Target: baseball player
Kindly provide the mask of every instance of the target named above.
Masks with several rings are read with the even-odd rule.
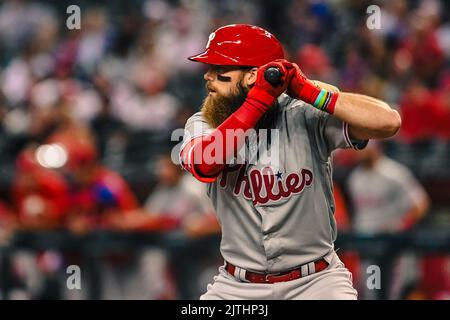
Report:
[[[385,138],[394,135],[400,127],[400,115],[382,101],[363,95],[341,92],[329,85],[311,81],[302,73],[297,65],[286,60],[280,42],[269,32],[256,26],[235,24],[222,27],[211,33],[204,52],[188,59],[210,66],[204,76],[208,93],[199,112],[189,118],[185,127],[185,134],[180,154],[181,165],[200,181],[208,184],[208,194],[215,208],[222,229],[221,252],[225,262],[201,299],[357,299],[357,293],[353,286],[350,273],[336,255],[333,244],[336,238],[330,154],[336,148],[363,148],[371,138]],[[276,146],[275,150],[265,148],[255,157],[244,157],[244,161],[237,161],[243,149],[251,149],[262,140],[265,146]],[[274,67],[281,77],[275,81],[267,74]],[[257,139],[250,139],[246,132],[256,130]],[[269,151],[278,161],[257,161],[269,157]],[[260,134],[263,129],[274,130],[275,134]]]

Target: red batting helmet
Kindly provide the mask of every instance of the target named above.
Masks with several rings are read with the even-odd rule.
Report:
[[[202,53],[188,58],[190,60],[208,64],[219,65],[252,66],[259,67],[274,60],[284,58],[284,52],[280,42],[269,32],[259,27],[245,24],[234,24],[221,27],[210,34],[208,42],[206,46],[206,51]]]

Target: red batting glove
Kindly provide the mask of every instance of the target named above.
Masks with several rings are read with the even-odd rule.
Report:
[[[287,90],[287,94],[291,96],[292,98],[305,101],[307,103],[312,105],[317,108],[321,110],[332,114],[334,111],[335,105],[338,97],[338,93],[333,93],[321,88],[316,85],[304,75],[297,64],[293,63],[293,76],[290,82],[290,84]]]
[[[289,86],[287,90],[288,95],[295,99],[302,100],[308,103],[313,104],[320,92],[320,88],[317,86],[310,80],[306,77],[297,64],[293,63],[292,65],[294,69],[294,74]]]
[[[267,111],[267,109],[271,107],[278,96],[285,91],[286,91],[292,78],[294,69],[291,63],[283,59],[279,59],[264,65],[258,69],[257,78],[254,87],[248,92],[247,100],[255,100],[260,103],[257,103],[265,110],[260,110],[263,112]],[[267,69],[273,67],[280,69],[281,75],[281,84],[275,85],[275,86],[270,83],[265,79],[264,74]]]

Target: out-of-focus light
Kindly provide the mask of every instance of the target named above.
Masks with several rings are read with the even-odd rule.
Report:
[[[34,195],[30,195],[25,198],[24,203],[24,213],[29,217],[35,217],[39,215],[43,212],[44,212],[45,206],[44,201],[40,196]]]
[[[66,164],[67,160],[67,153],[65,149],[61,146],[57,144],[48,144],[42,145],[36,150],[36,156],[38,163],[42,166],[46,168],[61,168]]]

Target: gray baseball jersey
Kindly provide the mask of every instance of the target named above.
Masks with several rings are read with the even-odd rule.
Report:
[[[349,178],[349,187],[355,208],[355,212],[354,227],[356,231],[369,233],[386,232],[395,232],[401,230],[404,218],[410,209],[416,204],[420,203],[426,196],[426,192],[420,184],[414,177],[407,167],[383,155],[377,162],[374,167],[369,169],[362,166],[357,167],[352,173]]]
[[[348,133],[348,125],[340,120],[305,103],[282,94],[278,100],[281,107],[281,113],[275,125],[279,138],[279,159],[277,167],[269,166],[259,163],[227,165],[214,182],[208,183],[207,191],[215,209],[222,229],[221,254],[225,260],[237,266],[251,271],[272,273],[288,270],[323,257],[333,249],[333,243],[336,238],[336,228],[334,216],[334,202],[332,188],[332,171],[330,155],[333,149],[351,147],[357,149],[365,146],[368,141],[350,141]],[[200,111],[188,119],[185,127],[184,146],[191,139],[200,134],[208,134],[213,130],[208,126]]]

